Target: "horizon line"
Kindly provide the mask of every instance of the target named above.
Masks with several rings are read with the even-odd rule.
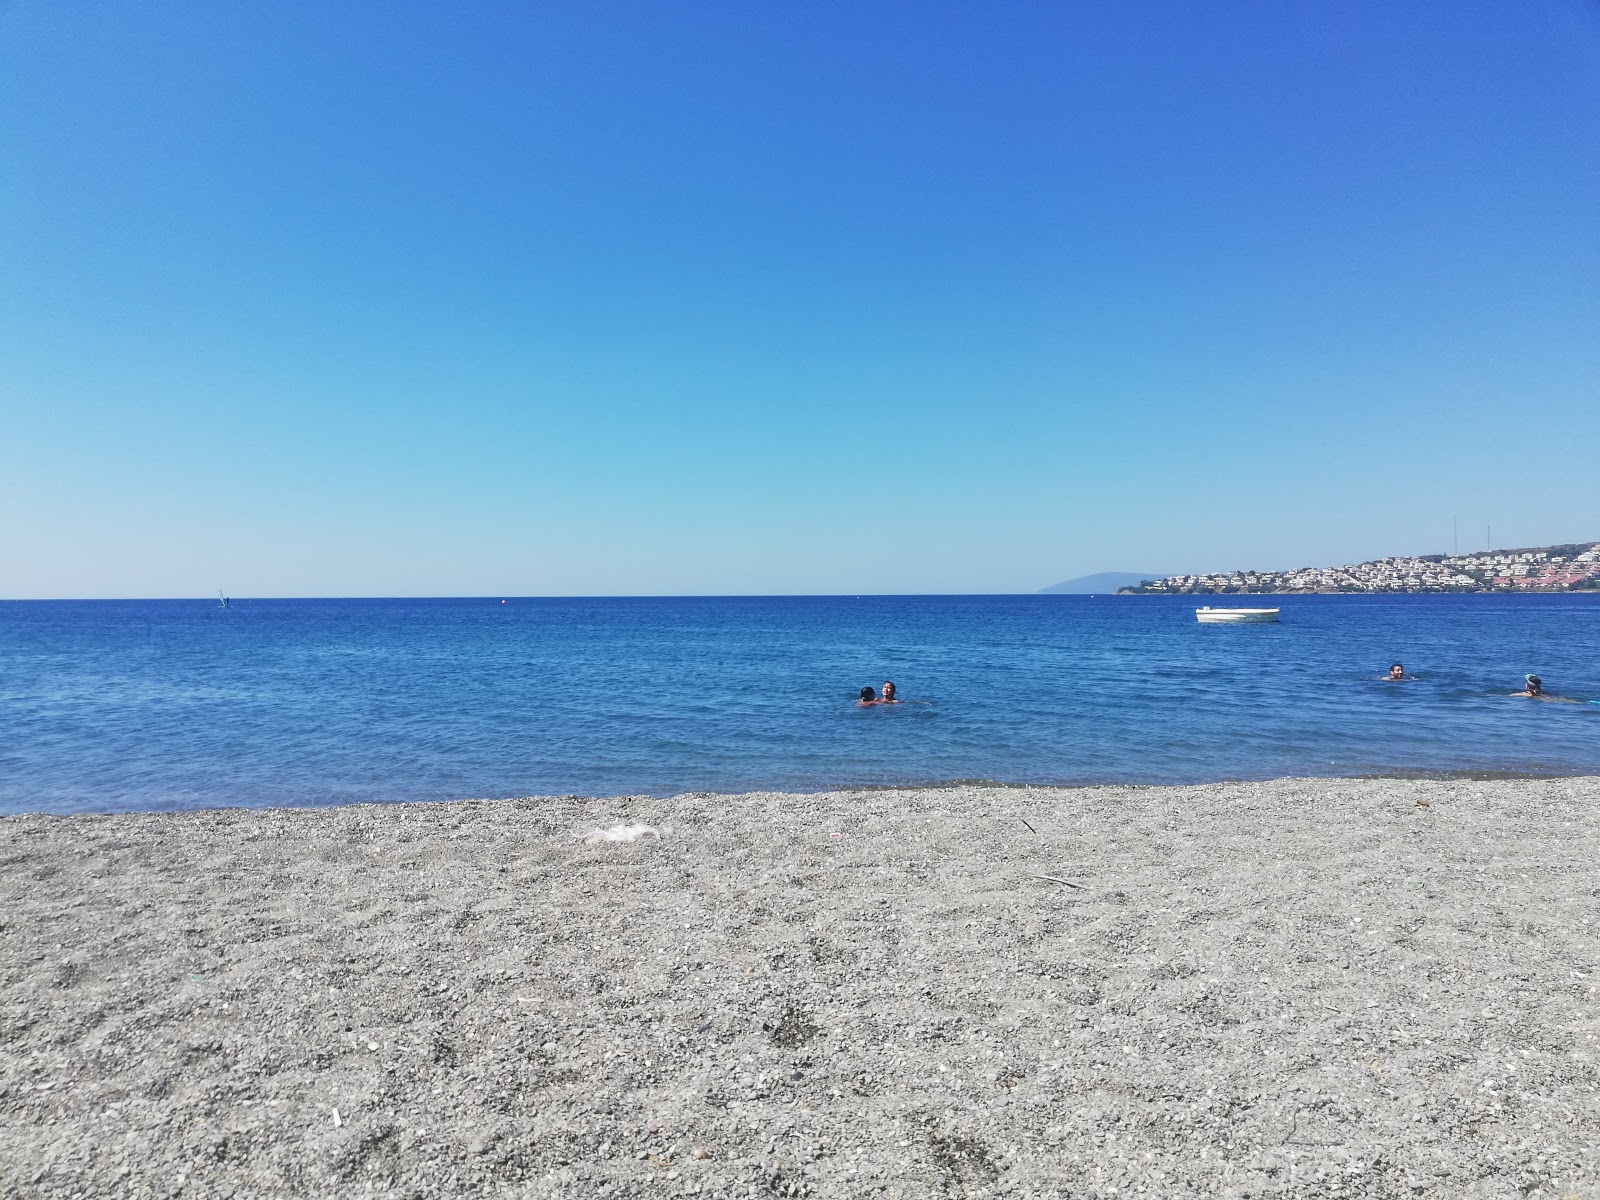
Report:
[[[274,595],[229,596],[229,607],[238,602],[409,601],[480,601],[489,602],[577,600],[638,600],[827,599],[1010,598],[1033,597],[1052,601],[1109,598],[1132,600],[1175,599],[1191,601],[1207,593],[1125,593],[1113,590],[1103,592],[1063,593],[1040,590],[1025,592],[702,593],[620,594],[575,594],[519,595],[510,594]],[[1414,595],[1485,596],[1528,595],[1586,596],[1600,594],[1597,590],[1503,589],[1467,589],[1431,591],[1379,591],[1239,592],[1230,595],[1288,597],[1337,596],[1378,596],[1390,598]],[[222,608],[216,599],[208,595],[192,596],[96,596],[0,597],[0,604],[103,603],[197,603]]]
[[[345,594],[311,595],[264,594],[228,596],[230,603],[257,600],[482,600],[489,601],[583,599],[820,599],[985,596],[1060,596],[1072,594],[1037,590],[1020,592],[947,592],[741,593],[564,593],[540,594],[484,593],[434,594]],[[217,596],[201,595],[0,597],[0,603],[137,602],[208,602],[219,607]],[[1115,594],[1110,591],[1093,595]]]

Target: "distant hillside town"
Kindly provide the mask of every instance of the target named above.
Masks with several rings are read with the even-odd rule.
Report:
[[[1402,556],[1337,567],[1301,568],[1285,571],[1242,571],[1170,576],[1119,589],[1119,594],[1327,593],[1346,592],[1600,591],[1600,542],[1527,549],[1511,549],[1459,555]]]

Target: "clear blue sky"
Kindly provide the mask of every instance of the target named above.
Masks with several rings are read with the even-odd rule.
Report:
[[[1464,544],[1600,539],[1600,5],[1471,2],[867,3],[114,3],[0,0],[0,596],[600,594],[1027,591],[1089,571],[1279,567],[1448,549],[1453,516]]]

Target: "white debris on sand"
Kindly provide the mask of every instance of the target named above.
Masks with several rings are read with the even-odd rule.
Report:
[[[584,833],[572,834],[574,838],[580,839],[587,844],[594,845],[605,843],[624,843],[636,841],[651,835],[657,840],[661,839],[663,831],[647,824],[615,825],[608,828],[596,828]]]
[[[953,788],[811,795],[683,796],[650,804],[674,837],[586,847],[569,831],[607,827],[619,800],[552,799],[291,810],[0,819],[0,1196],[83,1196],[976,1196],[1589,1197],[1600,1189],[1600,778],[1539,781],[1297,780],[1184,788]]]

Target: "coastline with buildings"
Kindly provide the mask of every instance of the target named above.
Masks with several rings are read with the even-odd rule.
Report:
[[[1397,556],[1337,567],[1308,567],[1282,571],[1233,571],[1168,576],[1119,589],[1118,594],[1330,593],[1407,592],[1527,592],[1600,591],[1600,542],[1446,555]]]

